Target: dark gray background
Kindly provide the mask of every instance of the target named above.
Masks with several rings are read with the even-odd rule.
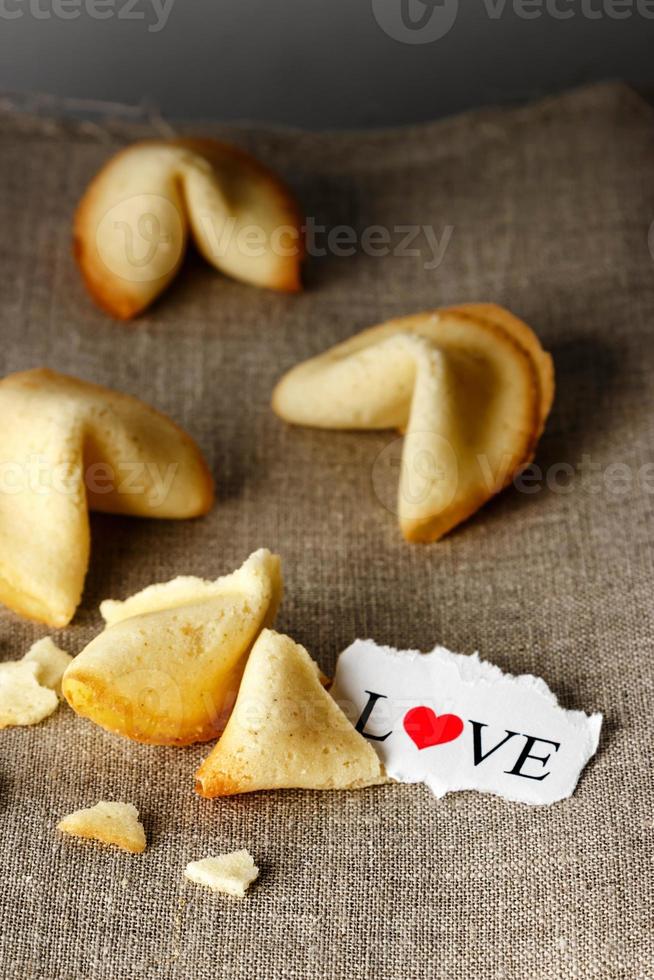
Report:
[[[565,19],[552,13],[553,0],[531,1],[520,17],[512,0],[460,0],[456,22],[445,36],[428,44],[402,43],[384,33],[374,16],[370,0],[174,0],[166,24],[159,31],[152,0],[0,0],[0,91],[37,93],[146,106],[172,118],[240,119],[270,121],[314,128],[391,125],[426,120],[480,104],[518,102],[588,81],[620,76],[646,92],[654,88],[654,0],[555,0]],[[91,115],[93,106],[68,104],[68,111]],[[84,5],[94,1],[105,19],[93,18]],[[409,0],[417,17],[422,9],[421,0]],[[402,0],[386,0],[389,8]]]

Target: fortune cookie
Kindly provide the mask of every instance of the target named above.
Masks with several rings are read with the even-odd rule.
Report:
[[[0,494],[0,600],[20,614],[59,628],[70,622],[81,596],[89,558],[89,510],[155,518],[189,518],[205,513],[213,504],[213,482],[196,443],[170,419],[136,399],[44,368],[10,375],[0,381],[0,413],[5,420],[0,435],[0,457],[4,478]]]
[[[530,328],[506,309],[489,304],[473,304],[403,317],[366,330],[290,370],[275,387],[272,403],[274,411],[286,421],[300,425],[339,429],[398,429],[405,432],[397,507],[401,530],[408,541],[435,541],[468,517],[509,483],[531,461],[554,397],[553,363]]]
[[[290,292],[300,290],[300,265],[302,257],[301,222],[296,202],[281,181],[250,155],[236,147],[208,139],[140,142],[115,155],[91,182],[78,207],[74,224],[74,251],[86,285],[95,302],[117,318],[130,319],[148,307],[175,277],[185,254],[189,234],[205,259],[226,275],[252,285]]]

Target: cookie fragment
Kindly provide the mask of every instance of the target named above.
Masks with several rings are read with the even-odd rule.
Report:
[[[42,685],[55,691],[60,698],[62,697],[61,682],[67,668],[73,660],[72,656],[57,646],[51,637],[44,637],[33,644],[23,658],[23,662],[35,662],[38,666],[38,679]]]
[[[273,623],[282,593],[281,560],[266,549],[258,549],[236,571],[211,582],[184,576],[162,584],[152,585],[121,602],[107,599],[100,607],[107,626],[74,660],[63,678],[63,693],[73,710],[109,730],[135,740],[155,744],[183,745],[216,738],[224,727],[235,700],[244,667],[251,647],[262,628]]]
[[[185,877],[191,881],[215,891],[240,898],[244,897],[249,885],[259,876],[259,869],[255,864],[252,857],[247,850],[243,849],[232,853],[209,857],[188,864],[184,872]]]
[[[222,736],[196,774],[196,790],[200,795],[211,798],[265,789],[298,788],[322,790],[353,789],[385,781],[379,758],[370,744],[354,727],[323,685],[320,671],[305,649],[286,636],[267,629],[262,631],[250,654],[235,706]]]
[[[0,728],[15,726],[25,726],[37,724],[55,711],[58,705],[58,697],[54,690],[39,683],[39,664],[34,661],[22,660],[0,663]]]
[[[137,808],[129,803],[101,801],[92,807],[81,809],[63,818],[57,825],[57,829],[66,834],[77,837],[96,840],[103,843],[116,846],[131,853],[142,853],[146,848],[146,839],[144,829],[139,819]]]

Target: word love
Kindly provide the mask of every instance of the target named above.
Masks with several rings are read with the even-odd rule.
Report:
[[[409,710],[404,717],[403,724],[405,730],[419,750],[443,744],[459,737],[464,729],[464,721],[455,714],[438,715],[428,706],[419,706]],[[531,750],[536,743],[549,743],[557,752],[561,744],[552,740],[524,734],[525,743],[513,767],[505,771],[509,774],[528,779],[543,780],[550,774],[546,771],[537,776],[523,771],[523,764],[531,758],[543,764],[548,763],[549,757],[531,755]],[[482,729],[486,727],[485,723],[469,719],[472,730],[472,744],[473,764],[477,766],[485,761],[514,737],[520,733],[508,730],[499,742],[484,752],[482,748]],[[385,741],[393,732],[388,732],[384,735],[371,734],[365,730],[365,726],[377,701],[387,696],[371,691],[365,691],[370,698],[355,726],[364,736],[373,741]]]
[[[463,656],[438,647],[426,655],[416,651],[399,651],[359,639],[340,655],[331,692],[361,733],[373,744],[391,778],[404,782],[425,782],[438,797],[455,790],[475,789],[529,804],[549,804],[572,795],[583,767],[597,750],[603,716],[562,709],[544,681],[531,675],[511,676],[475,655]]]

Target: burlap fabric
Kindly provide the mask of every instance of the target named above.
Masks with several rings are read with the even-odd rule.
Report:
[[[288,298],[237,285],[192,258],[173,289],[140,321],[124,327],[93,309],[70,256],[71,212],[86,182],[110,153],[145,129],[129,124],[58,124],[5,111],[0,122],[0,272],[2,373],[44,364],[133,393],[171,414],[198,438],[216,474],[220,500],[201,522],[170,523],[94,517],[92,562],[83,604],[61,642],[77,653],[99,628],[98,602],[183,572],[211,576],[231,570],[254,548],[265,545],[282,554],[287,592],[277,625],[305,644],[327,671],[342,648],[357,635],[424,650],[439,640],[457,651],[479,651],[506,670],[541,674],[567,706],[605,712],[602,744],[572,800],[539,810],[468,792],[437,802],[424,787],[392,786],[345,794],[278,792],[210,802],[194,797],[191,775],[207,748],[147,748],[107,734],[64,708],[38,728],[3,731],[0,761],[1,974],[9,978],[348,978],[413,980],[648,979],[654,975],[652,928],[652,572],[654,259],[647,238],[654,211],[654,121],[651,109],[625,87],[602,85],[517,111],[483,111],[429,126],[390,132],[323,135],[214,127],[214,132],[252,148],[285,175],[318,225],[416,225],[454,228],[441,264],[433,269],[423,235],[419,255],[328,255],[308,262],[306,293]],[[320,432],[285,427],[268,409],[272,384],[290,364],[388,316],[464,300],[494,300],[511,308],[533,325],[557,362],[558,398],[538,455],[544,478],[535,493],[509,491],[440,544],[425,547],[403,544],[393,515],[375,492],[375,461],[394,435]],[[59,838],[54,825],[64,813],[102,798],[132,800],[142,812],[151,846],[140,858]],[[221,898],[182,883],[182,869],[191,858],[246,846],[262,866],[261,879],[243,903]],[[16,658],[45,631],[2,610],[2,658]]]

